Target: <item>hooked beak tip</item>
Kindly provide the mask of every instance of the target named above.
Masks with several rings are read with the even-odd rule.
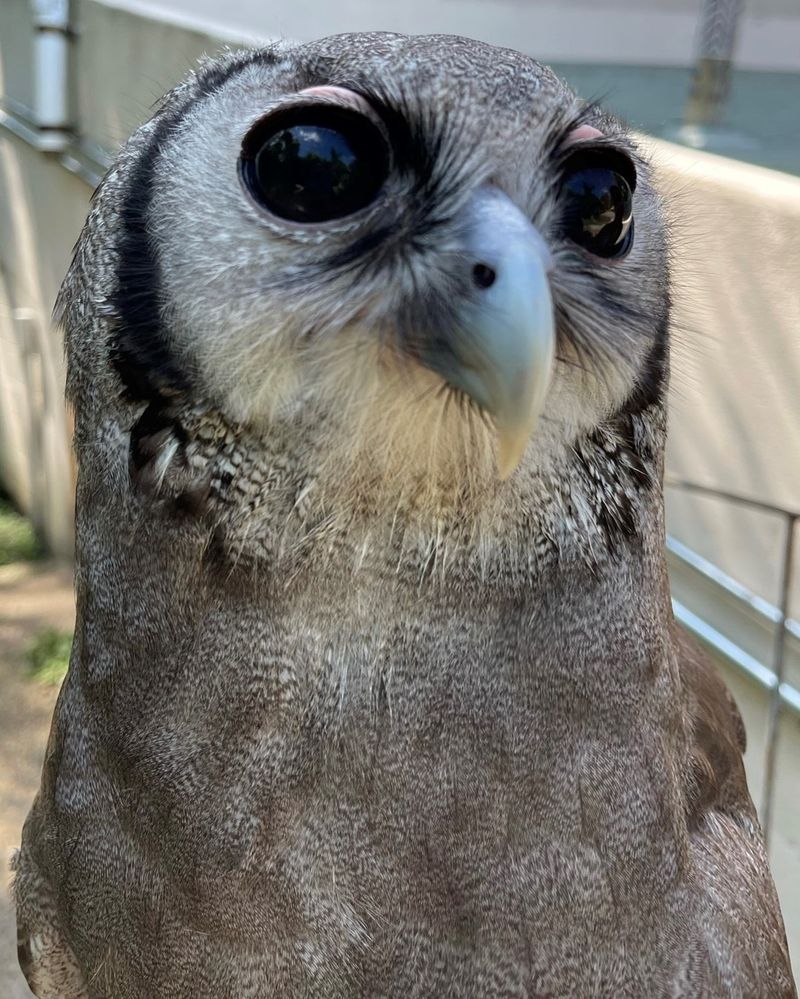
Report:
[[[498,427],[498,440],[496,461],[498,474],[501,481],[506,481],[518,467],[521,462],[530,437],[530,432],[526,429]]]

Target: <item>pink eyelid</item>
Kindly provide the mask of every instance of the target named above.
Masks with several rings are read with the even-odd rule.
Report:
[[[570,145],[574,143],[591,139],[603,138],[604,134],[598,129],[590,125],[582,125],[572,131],[565,139],[564,145]]]

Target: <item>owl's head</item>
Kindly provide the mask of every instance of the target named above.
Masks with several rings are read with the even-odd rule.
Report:
[[[456,36],[341,35],[306,45],[238,54],[207,64],[167,98],[128,156],[113,311],[117,321],[113,352],[116,368],[134,398],[181,391],[208,402],[233,422],[267,433],[275,429],[335,478],[380,479],[393,490],[410,480],[492,483],[558,462],[580,439],[611,419],[660,403],[666,366],[667,268],[664,226],[647,170],[625,128],[607,114],[580,101],[549,70],[526,56]]]

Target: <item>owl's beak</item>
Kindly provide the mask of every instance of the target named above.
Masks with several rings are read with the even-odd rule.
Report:
[[[459,328],[447,341],[447,349],[433,348],[420,359],[492,415],[498,434],[497,470],[502,478],[508,477],[519,464],[543,408],[552,373],[555,347],[555,322],[548,275],[551,268],[551,255],[542,237],[516,205],[499,189],[486,186],[477,191],[468,207],[466,246],[474,292],[461,308]]]

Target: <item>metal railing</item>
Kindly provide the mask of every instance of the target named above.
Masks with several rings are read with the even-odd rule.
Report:
[[[794,629],[790,629],[789,606],[792,591],[796,529],[800,516],[800,510],[789,509],[717,488],[685,480],[667,478],[665,487],[718,499],[762,512],[782,519],[784,529],[779,584],[779,604],[770,616],[775,625],[773,640],[771,668],[746,655],[731,655],[730,642],[691,613],[676,614],[677,618],[705,641],[712,645],[725,657],[744,667],[751,676],[768,689],[769,696],[764,763],[764,777],[760,814],[765,840],[768,845],[772,823],[779,729],[782,710],[787,705],[800,712],[800,693],[785,681],[787,640]]]

